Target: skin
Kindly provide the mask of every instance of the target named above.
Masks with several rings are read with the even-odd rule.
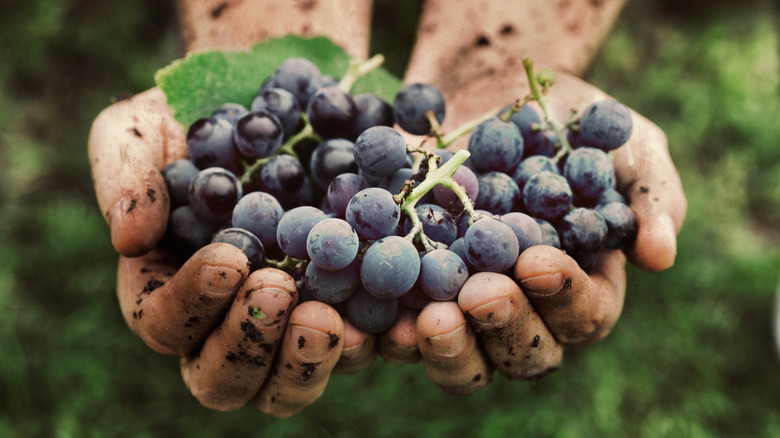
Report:
[[[621,313],[625,292],[625,255],[616,251],[603,253],[590,277],[562,252],[537,246],[522,253],[513,273],[522,290],[508,276],[478,275],[469,280],[458,302],[429,302],[419,312],[403,310],[395,325],[380,335],[366,335],[341,319],[331,306],[313,301],[295,307],[297,295],[290,277],[277,270],[262,270],[249,275],[244,254],[227,244],[212,244],[200,250],[183,265],[155,247],[165,230],[171,203],[159,172],[167,163],[186,155],[184,128],[174,120],[161,91],[155,88],[106,108],[94,121],[89,140],[89,153],[98,202],[110,228],[112,243],[120,256],[116,288],[123,316],[131,329],[155,352],[180,357],[183,376],[194,397],[213,410],[234,410],[251,401],[263,412],[280,418],[293,415],[319,398],[332,371],[354,373],[372,364],[378,354],[388,362],[407,363],[422,360],[428,378],[450,394],[468,394],[489,384],[494,370],[511,379],[532,379],[558,366],[564,346],[601,339],[611,330]],[[543,0],[527,0],[528,7],[502,7],[493,1],[474,9],[464,1],[428,0],[421,19],[420,33],[405,80],[428,82],[440,88],[448,104],[445,131],[498,105],[493,96],[521,97],[527,93],[524,76],[517,71],[519,55],[525,52],[541,66],[555,68],[558,79],[549,96],[562,119],[573,104],[581,108],[605,95],[578,78],[613,23],[623,1],[561,1],[553,9]],[[357,58],[365,58],[368,48],[370,1],[268,2],[227,3],[216,0],[180,0],[179,7],[186,50],[243,49],[255,41],[288,33],[328,36]],[[676,252],[676,236],[685,217],[686,201],[662,131],[634,113],[634,133],[615,158],[617,175],[640,223],[639,239],[626,254],[635,265],[654,272],[672,266]],[[249,317],[249,308],[275,309],[280,316],[267,321]],[[455,28],[463,38],[452,38],[448,30]],[[227,384],[239,375],[240,384]],[[577,26],[576,17],[589,24]]]

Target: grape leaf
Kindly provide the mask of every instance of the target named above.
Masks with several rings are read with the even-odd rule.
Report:
[[[343,76],[349,66],[350,56],[342,49],[325,37],[305,38],[294,36],[286,36],[265,41],[254,46],[249,50],[233,52],[212,51],[190,54],[157,71],[155,75],[155,81],[165,94],[169,106],[173,109],[175,117],[186,128],[199,118],[207,117],[224,103],[233,102],[249,107],[263,82],[283,60],[292,57],[302,57],[308,59],[318,66],[323,75]],[[353,94],[369,92],[376,94],[391,103],[401,86],[401,81],[381,67],[358,80],[352,90]]]

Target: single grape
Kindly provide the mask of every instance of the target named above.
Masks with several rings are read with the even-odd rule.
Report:
[[[314,225],[327,218],[327,215],[319,209],[311,206],[301,206],[292,209],[284,213],[278,223],[276,230],[276,240],[279,247],[286,255],[299,259],[308,260],[309,258],[307,250],[307,237]]]
[[[354,145],[354,158],[361,171],[376,177],[383,177],[391,175],[403,167],[407,159],[406,142],[400,133],[391,127],[383,126],[377,126],[365,130],[357,139]]]
[[[277,117],[281,124],[286,137],[290,137],[299,131],[303,127],[300,108],[296,97],[289,91],[279,88],[266,88],[259,93],[253,100],[250,108],[252,111],[265,110],[273,114]]]
[[[348,266],[356,257],[359,247],[359,241],[357,233],[346,221],[336,218],[327,218],[314,225],[308,235],[306,246],[310,260],[321,269],[333,271],[340,270]]]
[[[461,186],[472,201],[477,199],[479,192],[479,182],[475,173],[469,167],[461,166],[452,174],[452,179]],[[463,210],[463,204],[452,190],[442,185],[437,185],[432,190],[434,198],[438,204],[450,211],[459,212]]]
[[[519,212],[511,212],[501,216],[500,220],[512,228],[517,238],[519,246],[519,251],[521,254],[524,250],[533,246],[542,244],[543,238],[541,228],[534,218],[526,214]]]
[[[330,304],[334,304],[343,302],[350,298],[357,290],[361,288],[360,273],[360,264],[356,259],[345,268],[335,271],[324,270],[318,267],[313,263],[309,263],[306,268],[304,276],[306,286],[309,292],[316,300]]]
[[[338,218],[345,218],[347,206],[353,196],[362,190],[368,188],[368,184],[362,176],[354,173],[343,173],[332,180],[328,187],[326,195],[329,204]]]
[[[288,58],[281,63],[277,67],[272,75],[265,84],[264,89],[271,87],[277,87],[287,90],[295,95],[301,108],[305,107],[310,97],[321,87],[322,79],[322,75],[317,66],[307,59],[301,58]]]
[[[543,132],[540,128],[542,122],[540,117],[534,108],[525,103],[519,110],[510,116],[510,121],[514,123],[520,130],[524,142],[525,156],[535,155],[530,152],[538,150],[545,140]],[[506,112],[513,105],[508,105],[500,111],[500,115]]]
[[[431,126],[426,116],[426,111],[433,111],[436,120],[440,123],[444,120],[445,114],[445,105],[444,100],[440,92],[436,88],[431,85],[419,83],[414,83],[405,85],[396,96],[393,105],[393,113],[396,123],[407,132],[416,135],[428,135],[431,130]]]
[[[173,209],[177,207],[189,203],[189,187],[192,181],[199,174],[199,170],[190,159],[177,159],[165,166],[161,172],[167,187],[171,202],[171,208]]]
[[[210,242],[214,233],[218,227],[217,223],[202,218],[195,213],[191,206],[187,205],[183,205],[171,211],[165,237],[166,245],[170,247],[177,253],[187,257]]]
[[[213,117],[196,120],[188,130],[186,138],[186,145],[189,158],[200,170],[212,167],[222,167],[232,171],[236,170],[237,151],[233,141],[233,123],[223,118]]]
[[[374,186],[360,191],[352,197],[347,206],[345,214],[346,221],[353,227],[361,238],[372,240],[378,239],[393,234],[400,219],[400,208],[394,199],[392,194],[386,190]]]
[[[232,227],[224,229],[215,234],[212,240],[213,243],[219,242],[228,243],[242,250],[247,257],[250,264],[251,271],[255,271],[263,266],[265,255],[265,250],[263,245],[259,238],[245,229]]]
[[[240,153],[247,158],[256,159],[268,157],[274,153],[281,147],[284,135],[284,131],[278,118],[270,112],[266,110],[258,110],[247,113],[237,121],[233,130],[233,142]]]
[[[585,108],[579,122],[580,134],[588,145],[606,151],[613,150],[623,145],[629,139],[632,129],[631,113],[625,105],[613,100],[602,100],[594,103]]]
[[[572,202],[572,192],[567,181],[563,176],[550,171],[542,171],[530,177],[526,183],[522,193],[523,197],[523,201],[526,209],[531,215],[549,221],[553,221],[564,215],[568,210]]]
[[[353,97],[356,111],[352,129],[352,134],[351,138],[355,139],[367,129],[376,126],[387,126],[392,127],[394,122],[392,108],[389,104],[380,97],[374,94],[368,93],[360,94]]]
[[[440,206],[436,204],[420,204],[415,207],[416,214],[422,223],[424,234],[436,242],[440,242],[449,245],[457,238],[458,230],[457,224],[447,212]],[[411,221],[407,219],[404,229],[405,233],[410,233],[412,226]]]
[[[553,225],[549,222],[545,220],[537,218],[534,218],[541,230],[542,234],[542,240],[541,244],[544,245],[552,246],[556,248],[561,249],[560,239],[557,231]]]
[[[603,151],[599,149],[588,147],[582,147],[576,149],[567,156],[563,172],[574,194],[591,199],[599,197],[606,190],[612,187],[615,179],[613,163],[607,154]]]
[[[481,218],[469,227],[464,237],[467,261],[472,266],[478,271],[485,272],[495,272],[502,273],[513,267],[519,254],[519,245],[515,233],[511,227],[497,220],[490,218]]]
[[[277,199],[284,208],[290,208],[295,195],[300,191],[306,180],[306,174],[300,162],[294,156],[282,154],[271,157],[267,163],[260,169],[260,190],[269,193]]]
[[[486,210],[499,215],[515,211],[519,208],[522,202],[521,193],[517,183],[508,175],[501,172],[491,171],[478,176],[478,195],[475,201],[475,207],[478,209]]]
[[[472,167],[478,172],[496,171],[510,173],[517,167],[523,157],[523,138],[517,126],[510,122],[505,122],[496,116],[479,124],[470,135],[468,143],[468,150],[475,159],[472,163]]]
[[[417,250],[409,240],[396,236],[389,236],[374,242],[366,251],[361,262],[361,281],[367,291],[376,297],[384,299],[397,298],[410,290],[419,276],[420,268],[420,258]]]
[[[356,108],[351,96],[336,86],[319,88],[309,99],[306,111],[308,120],[315,132],[323,138],[346,138],[351,137],[353,124],[356,113]]]
[[[253,233],[260,239],[267,250],[273,249],[276,245],[276,237],[277,227],[283,215],[283,209],[277,200],[270,194],[263,192],[253,192],[244,196],[235,206],[233,210],[232,221],[233,226],[245,229]]]
[[[238,119],[250,111],[245,107],[246,106],[236,103],[226,103],[212,113],[212,117],[221,118],[225,119],[231,123],[231,125],[235,123]]]
[[[312,153],[309,164],[311,177],[318,187],[325,192],[331,180],[342,173],[358,173],[358,166],[355,160],[355,144],[345,139],[331,139],[323,142],[316,147]]]
[[[242,195],[242,189],[238,180],[232,172],[223,168],[215,167],[201,170],[190,184],[188,195],[189,204],[200,217],[212,221],[220,221],[230,217],[234,207]]]
[[[455,300],[461,288],[469,276],[468,268],[459,255],[452,251],[443,249],[436,249],[424,255],[421,259],[420,284],[424,292],[432,299],[439,301]]]
[[[376,334],[384,331],[390,327],[394,322],[398,312],[398,300],[394,298],[392,299],[380,299],[367,292],[364,288],[359,288],[346,302],[345,312],[348,319],[353,326],[362,332]]]
[[[635,215],[629,206],[620,202],[608,202],[610,203],[600,204],[594,209],[604,218],[608,228],[607,235],[604,247],[610,249],[621,249],[625,248],[635,240],[638,233],[638,223]]]
[[[608,230],[607,225],[602,215],[594,210],[585,208],[575,208],[563,217],[557,227],[561,243],[561,247],[569,254],[576,258],[594,254],[600,250],[604,245]]]

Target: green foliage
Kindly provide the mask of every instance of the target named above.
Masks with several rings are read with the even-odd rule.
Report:
[[[345,73],[350,62],[349,54],[325,38],[303,38],[295,36],[287,36],[282,38],[272,39],[256,45],[246,52],[228,52],[214,51],[191,54],[158,71],[155,76],[156,83],[165,92],[169,106],[173,108],[175,116],[182,125],[188,126],[198,119],[207,116],[226,102],[236,102],[248,107],[264,81],[284,59],[295,57],[301,57],[312,61],[324,75],[340,77]],[[391,102],[400,88],[400,81],[381,67],[362,78],[354,85],[353,93],[371,92]]]

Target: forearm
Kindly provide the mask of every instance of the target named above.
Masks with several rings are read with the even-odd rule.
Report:
[[[625,0],[538,0],[475,2],[467,0],[427,0],[420,23],[418,40],[413,52],[406,78],[407,82],[423,82],[437,85],[448,100],[460,96],[476,97],[486,93],[493,94],[492,102],[496,102],[495,93],[503,91],[512,94],[525,89],[526,80],[522,65],[522,58],[527,55],[538,66],[580,75],[590,62],[617,18]],[[470,104],[484,110],[491,108],[487,103],[481,103],[478,98]],[[507,101],[520,96],[509,95]]]
[[[342,47],[353,57],[364,58],[368,55],[371,12],[371,0],[302,0],[294,1],[257,0],[240,2],[229,0],[178,0],[179,13],[186,52],[212,49],[233,50],[246,49],[256,42],[269,38],[292,34],[304,36],[326,36]]]

